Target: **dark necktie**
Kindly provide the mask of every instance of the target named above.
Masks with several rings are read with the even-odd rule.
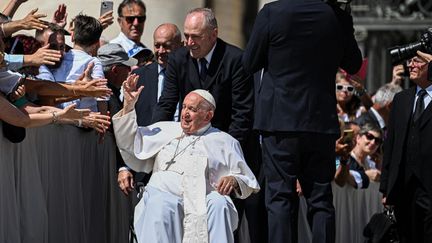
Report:
[[[203,81],[205,80],[207,73],[207,60],[204,58],[202,58],[199,60],[200,64],[200,80]]]
[[[413,117],[413,121],[416,122],[420,117],[424,109],[424,96],[426,95],[426,91],[423,89],[422,89],[418,92],[417,96],[418,96],[416,103],[414,112]]]

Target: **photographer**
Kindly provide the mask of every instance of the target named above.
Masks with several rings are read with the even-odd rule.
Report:
[[[380,190],[383,194],[383,204],[393,205],[397,221],[398,230],[401,242],[432,242],[432,180],[431,176],[432,168],[431,160],[432,156],[430,133],[432,135],[432,109],[430,103],[432,99],[432,83],[428,77],[430,62],[432,58],[431,52],[426,53],[417,51],[417,55],[410,59],[408,66],[411,79],[416,85],[397,94],[394,99],[390,116],[387,137],[385,143],[384,157],[381,180]]]

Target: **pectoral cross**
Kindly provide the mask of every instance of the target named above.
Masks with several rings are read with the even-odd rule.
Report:
[[[176,162],[174,159],[171,159],[171,160],[165,163],[167,165],[165,169],[166,170],[168,170],[169,167]]]

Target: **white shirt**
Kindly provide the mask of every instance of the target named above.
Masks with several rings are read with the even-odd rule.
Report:
[[[158,85],[157,98],[158,102],[160,97],[161,96],[164,82],[165,76],[164,71],[162,70],[166,70],[166,69],[162,67],[162,66],[158,64]]]
[[[211,61],[212,56],[214,52],[217,42],[215,44],[210,51],[204,58],[205,58],[207,62],[206,67],[208,68]],[[198,58],[197,62],[198,60],[198,69],[199,73],[201,72],[201,68],[200,61]]]
[[[157,97],[157,101],[159,101],[160,96],[161,96],[164,84],[165,74],[162,70],[166,70],[166,68],[164,68],[160,65],[158,63],[158,86]],[[174,121],[178,121],[179,120],[180,110],[179,103],[177,103],[177,107],[174,116]]]
[[[39,68],[39,75],[36,77],[42,80],[48,80],[56,82],[74,83],[83,73],[90,62],[94,63],[93,69],[90,76],[94,79],[104,78],[104,75],[102,65],[99,59],[91,56],[85,52],[80,50],[72,49],[70,51],[65,53],[62,60],[60,67],[56,69],[50,70],[47,66],[43,65]],[[97,111],[97,103],[95,98],[89,97],[85,97],[83,98],[60,104],[59,107],[63,108],[73,103],[77,104],[77,108],[89,108],[93,111]],[[100,100],[108,100],[106,99],[97,99]]]
[[[118,36],[109,42],[111,43],[115,43],[121,45],[126,52],[127,53],[129,53],[129,50],[133,49],[137,44],[132,40],[131,40],[122,32],[120,32]],[[140,45],[144,46],[141,42]]]
[[[431,101],[432,99],[432,84],[425,89],[427,93],[426,94],[424,97],[424,108],[425,110]],[[413,114],[415,110],[415,106],[418,98],[418,93],[422,88],[418,86],[417,85],[415,98],[413,112]]]
[[[372,107],[370,109],[377,119],[378,122],[381,129],[383,129],[386,125],[384,120],[382,116]]]

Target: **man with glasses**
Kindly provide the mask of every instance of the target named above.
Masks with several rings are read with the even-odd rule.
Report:
[[[152,59],[153,55],[151,50],[141,43],[141,37],[143,33],[146,17],[146,7],[144,3],[140,0],[125,0],[121,2],[118,8],[118,18],[117,20],[120,26],[121,31],[118,36],[114,39],[109,42],[112,43],[116,43],[121,45],[128,54],[129,56],[134,58],[138,60],[138,63],[145,63]]]
[[[394,205],[401,242],[432,242],[432,165],[431,161],[432,155],[432,106],[430,102],[432,98],[432,83],[428,78],[428,62],[432,59],[432,55],[418,52],[416,56],[409,61],[408,66],[410,74],[410,78],[416,85],[397,94],[394,98],[389,121],[388,132],[384,148],[384,158],[380,190],[383,194],[383,204]]]
[[[235,209],[230,196],[242,199],[259,190],[258,182],[244,160],[239,142],[229,135],[213,127],[211,123],[217,104],[213,96],[207,91],[200,89],[191,91],[184,99],[181,114],[181,122],[159,122],[146,127],[137,126],[134,106],[144,86],[136,87],[138,77],[131,76],[123,85],[124,93],[124,105],[122,110],[114,116],[113,123],[117,142],[122,156],[128,166],[136,171],[153,172],[150,180],[144,191],[143,196],[136,208],[134,225],[137,233],[138,242],[171,242],[175,243],[186,242],[234,243],[234,237],[233,232],[237,227],[239,217]]]

